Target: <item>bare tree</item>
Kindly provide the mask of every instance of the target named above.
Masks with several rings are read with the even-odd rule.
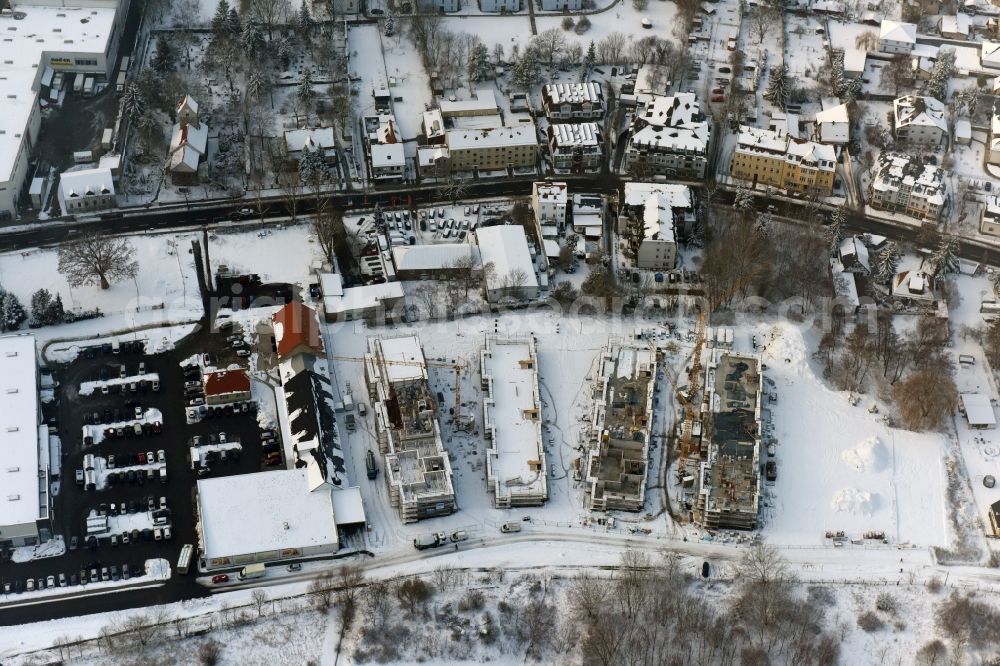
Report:
[[[921,368],[894,385],[893,394],[894,402],[904,427],[914,430],[932,430],[942,427],[957,403],[957,389],[950,373],[943,373],[936,369],[925,369]]]
[[[350,626],[356,612],[359,591],[364,582],[364,573],[358,565],[348,564],[338,567],[336,577],[336,599],[342,620],[346,626]]]
[[[913,79],[910,56],[906,54],[896,54],[889,63],[889,64],[883,67],[880,77],[880,86],[892,89],[894,96],[899,96],[901,89],[910,83]]]
[[[303,186],[300,179],[296,173],[291,173],[284,171],[277,173],[277,177],[281,190],[282,196],[289,214],[293,223],[297,218],[297,206],[303,192]]]
[[[876,32],[869,30],[858,35],[855,39],[855,48],[863,50],[873,51],[877,51],[879,46],[879,37]]]
[[[355,246],[360,240],[356,232],[349,232],[346,227],[342,210],[332,205],[322,205],[312,218],[313,232],[327,262],[333,264],[339,247],[345,244],[353,262],[361,248]]]
[[[267,32],[269,38],[273,38],[273,31],[277,23],[284,21],[288,14],[289,7],[288,0],[246,0],[249,13],[254,19],[263,25]]]
[[[266,591],[261,588],[255,588],[251,594],[251,598],[252,602],[256,608],[259,618],[263,615],[264,608],[270,599]]]
[[[361,604],[366,621],[375,632],[380,631],[384,628],[392,608],[392,591],[391,586],[387,581],[380,580],[369,583],[361,592]]]
[[[97,233],[88,233],[77,240],[68,242],[60,246],[58,253],[58,271],[65,276],[71,286],[75,287],[97,283],[104,289],[108,289],[111,282],[134,278],[138,272],[138,263],[135,257],[135,249],[127,238],[115,238],[101,235]]]
[[[334,580],[332,572],[327,571],[317,578],[311,581],[307,589],[307,592],[312,600],[314,607],[322,613],[326,613],[332,605],[334,589],[333,591]]]
[[[214,640],[210,640],[200,646],[198,652],[199,661],[202,666],[215,666],[220,663],[222,650],[219,642]]]
[[[533,38],[531,43],[539,57],[539,60],[547,64],[551,65],[557,61],[558,57],[565,49],[567,45],[567,39],[563,32],[557,28],[550,28],[537,35]]]
[[[402,606],[412,615],[434,594],[434,588],[424,580],[419,578],[409,578],[400,583],[396,590],[396,594]]]

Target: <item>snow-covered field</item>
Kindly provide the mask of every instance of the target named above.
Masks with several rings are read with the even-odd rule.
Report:
[[[826,531],[842,531],[859,539],[865,531],[883,531],[891,543],[910,543],[918,545],[945,545],[948,537],[945,527],[945,475],[943,459],[947,444],[944,437],[935,433],[918,434],[886,426],[880,414],[869,413],[870,397],[851,407],[847,393],[832,391],[815,373],[803,335],[792,325],[758,325],[754,330],[766,347],[762,356],[768,368],[764,374],[777,382],[778,403],[771,403],[777,441],[778,481],[770,489],[764,534],[777,543],[821,544]]]

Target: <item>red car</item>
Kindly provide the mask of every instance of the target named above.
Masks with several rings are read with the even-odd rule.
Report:
[[[211,584],[217,584],[229,582],[229,578],[228,574],[218,574],[213,576],[211,580]]]
[[[723,95],[725,91],[721,88],[716,88],[712,90],[712,94],[715,95]]]
[[[711,97],[711,102],[723,102],[724,100],[724,96],[719,95]]]

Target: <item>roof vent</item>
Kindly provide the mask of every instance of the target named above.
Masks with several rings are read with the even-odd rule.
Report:
[[[7,497],[8,501],[16,501],[20,500],[20,495],[18,494],[12,494]]]
[[[13,388],[8,388],[6,392],[8,393],[6,394],[17,394],[19,391],[19,389],[15,387]]]
[[[7,468],[7,472],[14,473],[19,471],[21,467],[16,466],[12,466],[12,467]]]

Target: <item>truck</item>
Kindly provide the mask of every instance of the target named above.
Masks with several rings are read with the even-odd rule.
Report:
[[[513,533],[521,531],[521,523],[511,521],[513,522],[507,522],[501,525],[500,531],[504,533]]]
[[[263,563],[254,564],[248,565],[242,568],[238,575],[239,580],[249,580],[263,577],[266,571]]]
[[[365,416],[367,412],[367,408],[365,403],[361,402],[357,403],[358,414],[363,417]]]
[[[356,428],[356,421],[353,414],[347,414],[345,417],[345,422],[347,430],[353,432]]]
[[[376,479],[379,470],[377,464],[376,457],[373,451],[369,449],[366,454],[366,461],[367,477],[370,481]]]
[[[448,538],[446,534],[442,532],[421,535],[414,539],[413,543],[415,548],[418,550],[422,550],[439,547],[447,542]]]

